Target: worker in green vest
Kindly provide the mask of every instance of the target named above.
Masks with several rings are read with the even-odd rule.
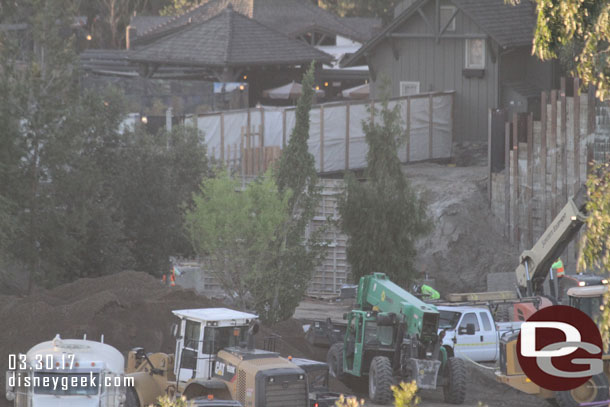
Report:
[[[561,302],[564,296],[563,292],[565,289],[563,282],[563,278],[565,274],[564,266],[562,261],[559,257],[556,262],[552,264],[551,269],[552,272],[557,279],[557,289],[558,287],[557,300]]]
[[[417,294],[421,294],[422,298],[427,299],[433,300],[437,300],[441,298],[439,292],[430,286],[425,284],[416,284],[414,287],[414,292]]]
[[[552,268],[556,277],[563,277],[565,274],[564,266],[562,260],[559,258],[556,262],[552,264]]]

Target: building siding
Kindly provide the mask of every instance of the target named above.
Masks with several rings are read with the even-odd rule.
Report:
[[[377,46],[371,56],[371,63],[376,75],[373,87],[373,94],[378,97],[380,85],[384,77],[390,80],[390,96],[399,96],[399,81],[420,81],[420,92],[456,90],[455,105],[455,126],[454,141],[459,142],[472,142],[483,143],[487,141],[488,109],[497,106],[498,95],[496,90],[498,81],[496,62],[492,62],[490,47],[491,41],[486,42],[486,57],[484,78],[467,78],[462,75],[465,64],[465,39],[441,37],[438,44],[434,38],[398,38],[385,40]],[[396,32],[415,34],[432,34],[420,15],[416,13],[403,24]],[[458,12],[456,19],[456,30],[447,34],[470,34],[485,35],[478,26],[462,12]],[[425,5],[423,10],[430,23],[434,25],[434,2],[430,1]],[[399,53],[398,61],[395,59],[391,40]],[[452,5],[447,1],[440,1],[441,5]]]

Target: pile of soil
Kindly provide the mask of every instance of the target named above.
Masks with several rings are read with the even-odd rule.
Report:
[[[487,167],[457,167],[426,163],[404,166],[404,173],[411,183],[428,205],[428,213],[434,225],[430,234],[418,242],[417,270],[435,280],[435,286],[443,294],[459,292],[487,291],[486,276],[489,273],[513,271],[517,265],[519,252],[503,235],[502,227],[500,221],[494,217],[488,205],[487,188]]]
[[[171,311],[190,308],[223,307],[221,303],[196,294],[193,290],[165,286],[148,274],[140,272],[123,272],[114,275],[92,279],[83,279],[49,290],[38,290],[28,297],[0,296],[0,318],[4,327],[0,340],[0,354],[24,353],[31,347],[40,342],[50,340],[58,333],[64,338],[82,338],[85,333],[89,339],[99,340],[104,334],[104,341],[125,353],[137,345],[151,351],[174,352],[175,341],[170,332],[174,317]],[[280,336],[278,350],[283,354],[298,357],[310,357],[312,353],[309,344],[305,341],[302,326],[294,320],[288,320],[274,327],[263,327],[256,339],[257,345],[262,347],[265,337],[275,334]],[[6,355],[2,360],[5,366],[9,361]]]

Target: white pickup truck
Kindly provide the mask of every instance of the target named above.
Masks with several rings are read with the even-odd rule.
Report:
[[[439,306],[437,308],[440,314],[439,329],[439,334],[445,331],[442,344],[451,353],[460,358],[477,362],[493,362],[499,359],[499,338],[506,332],[519,330],[522,322],[495,322],[490,311],[487,307],[464,306]]]

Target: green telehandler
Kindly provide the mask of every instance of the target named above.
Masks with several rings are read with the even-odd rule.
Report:
[[[466,392],[466,369],[463,360],[455,358],[451,350],[441,346],[443,332],[439,333],[439,313],[435,306],[423,302],[394,283],[384,273],[375,273],[359,279],[356,308],[343,316],[347,321],[347,327],[343,342],[336,343],[330,347],[327,358],[331,374],[355,390],[361,389],[364,385],[364,380],[368,375],[368,392],[370,400],[379,404],[389,404],[392,400],[391,385],[403,381],[415,380],[419,389],[435,389],[443,386],[445,402],[456,404],[463,404]],[[474,334],[474,325],[466,327],[466,334],[470,330]]]

